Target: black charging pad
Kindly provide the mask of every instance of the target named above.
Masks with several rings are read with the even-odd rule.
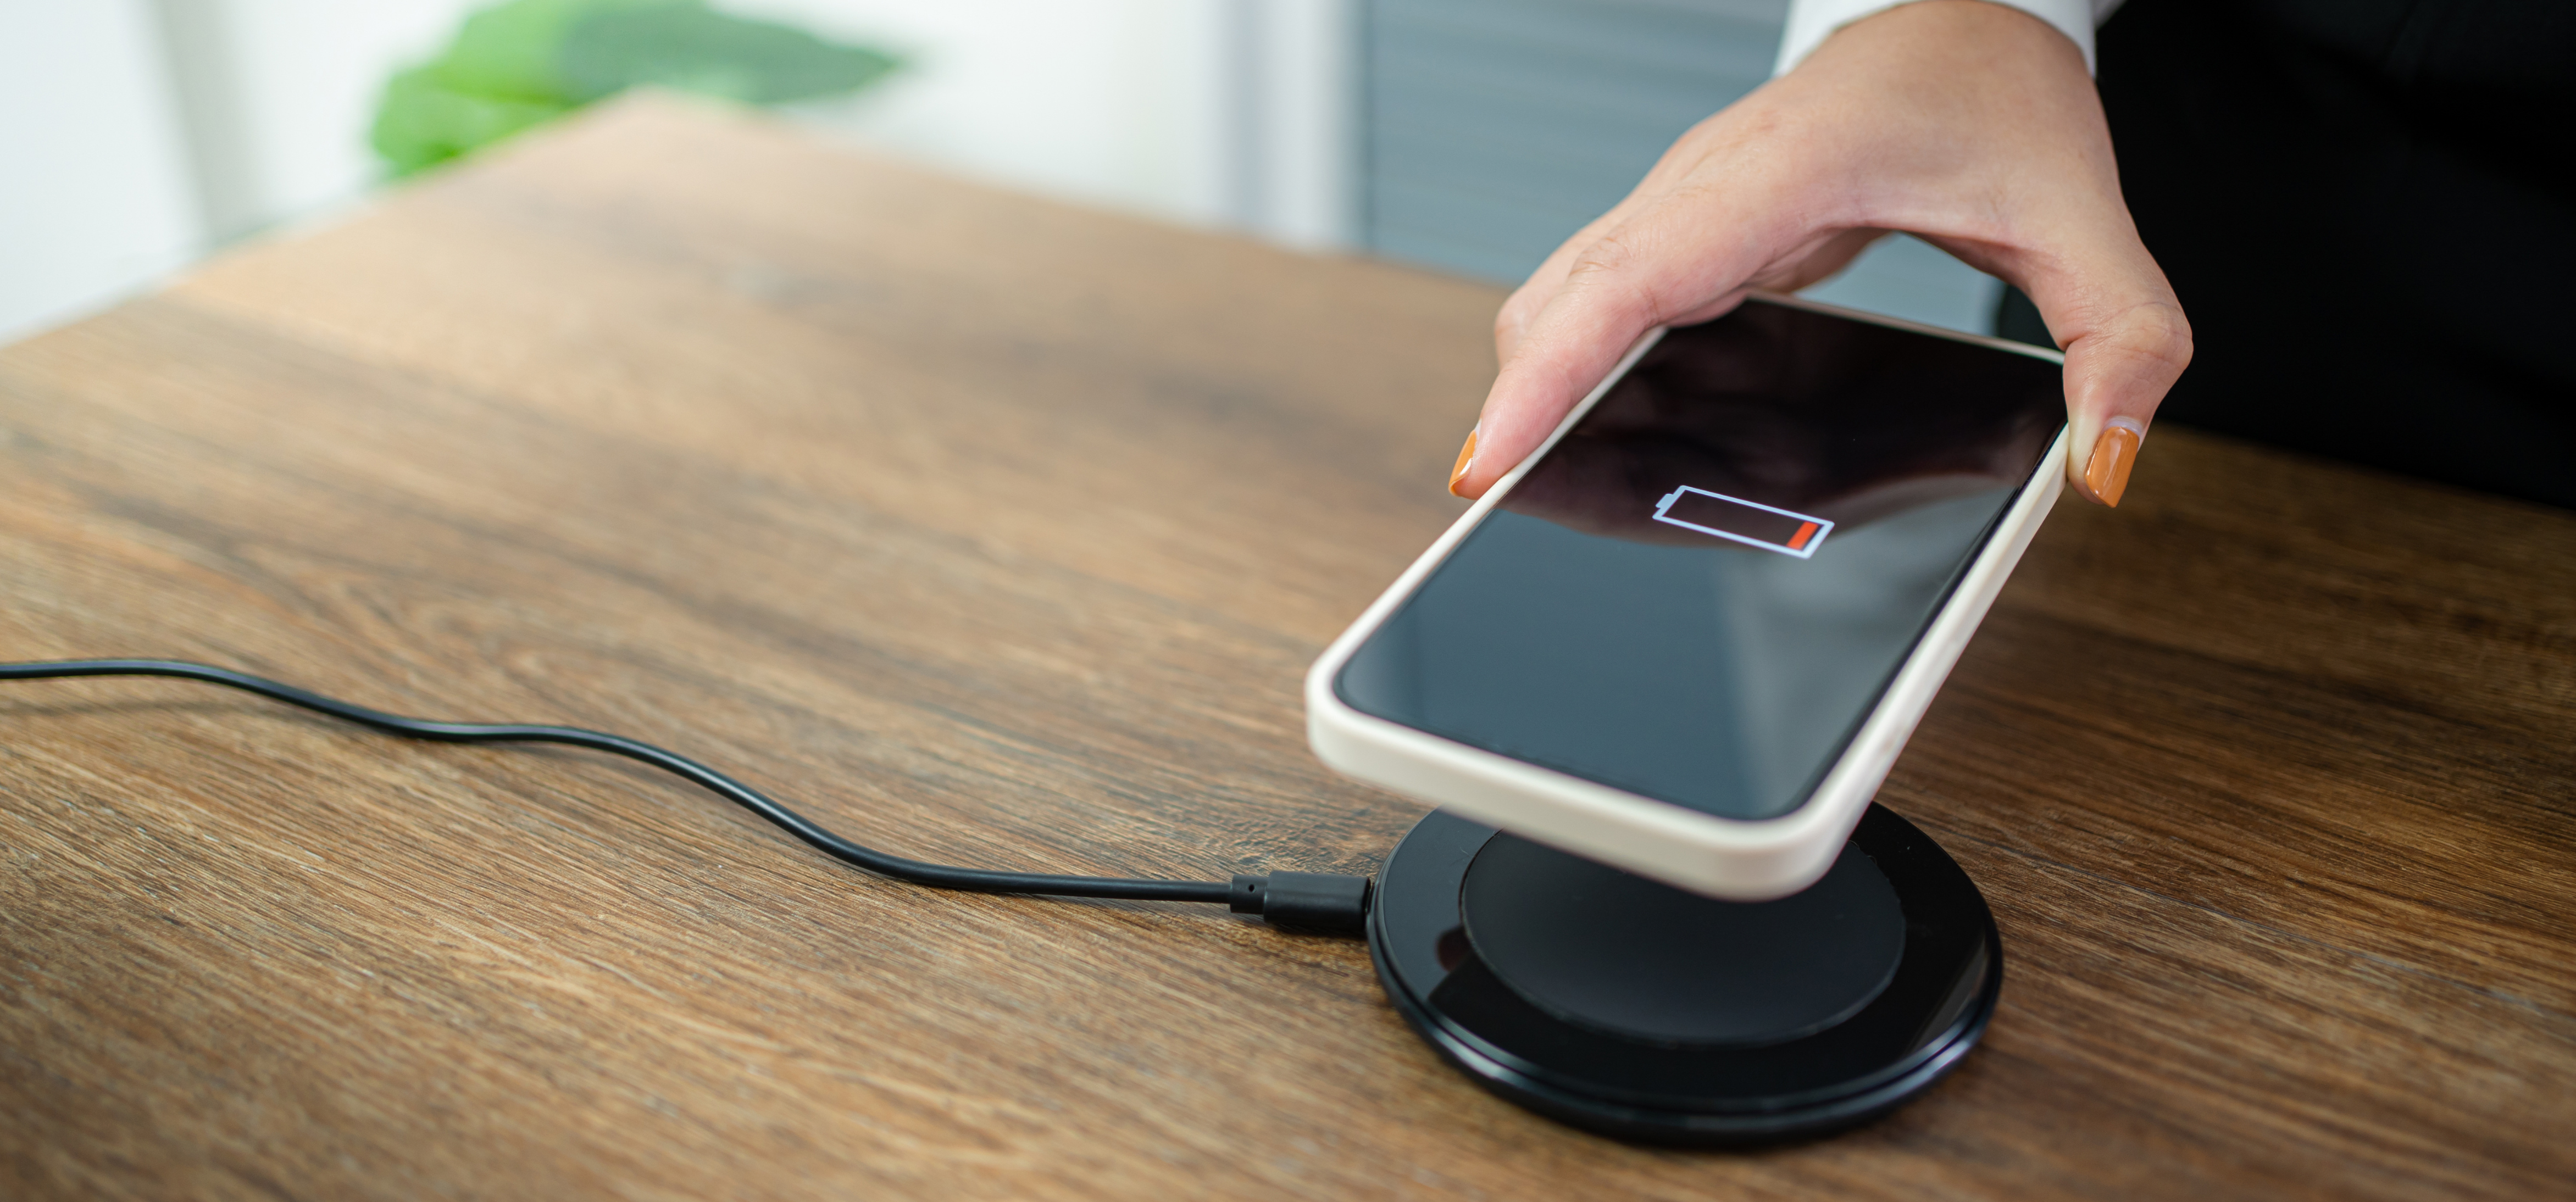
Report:
[[[1438,811],[1423,818],[1392,851],[1377,881],[1368,930],[1373,959],[1397,1010],[1449,1061],[1501,1097],[1567,1123],[1623,1139],[1718,1146],[1811,1136],[1866,1121],[1911,1099],[1956,1065],[1984,1032],[2003,979],[1999,934],[1976,885],[1926,834],[1874,804],[1827,875],[1808,891],[1762,904],[1713,901]]]

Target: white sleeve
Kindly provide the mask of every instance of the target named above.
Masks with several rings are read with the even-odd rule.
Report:
[[[1792,0],[1773,75],[1785,74],[1842,26],[1912,0]],[[2022,10],[2050,24],[2078,44],[2090,73],[2094,66],[2094,30],[2118,8],[2122,0],[1988,0]]]

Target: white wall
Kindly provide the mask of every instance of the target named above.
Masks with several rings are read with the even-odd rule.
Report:
[[[478,0],[8,0],[0,5],[0,228],[0,341],[35,331],[132,291],[222,242],[343,205],[365,194],[379,174],[365,137],[385,78],[435,51]],[[1303,245],[1336,241],[1341,177],[1317,173],[1340,152],[1330,56],[1317,57],[1350,0],[719,0],[725,7],[907,52],[913,67],[851,101],[811,106],[795,114],[830,132],[1011,186],[1190,223],[1281,229]],[[1297,38],[1288,70],[1244,68],[1244,54],[1267,54],[1274,37]],[[1281,171],[1265,138],[1275,126],[1292,140]]]
[[[734,0],[728,7],[903,51],[914,59],[910,69],[860,97],[802,108],[796,115],[841,136],[1019,188],[1188,223],[1243,229],[1303,247],[1343,246],[1351,240],[1352,0]]]
[[[394,69],[434,55],[476,0],[152,0],[164,31],[206,226],[217,240],[229,240],[361,195],[381,174],[366,140],[382,87]]]
[[[154,22],[144,0],[14,1],[0,7],[0,341],[101,304],[193,257],[203,236]]]
[[[1230,210],[1221,148],[1229,131],[1217,60],[1226,0],[736,0],[729,7],[896,49],[912,58],[909,69],[849,101],[804,107],[799,115],[848,137],[975,175],[1054,195],[1201,223],[1222,222]]]

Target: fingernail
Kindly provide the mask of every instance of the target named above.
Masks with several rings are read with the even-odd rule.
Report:
[[[2143,425],[2132,418],[2116,417],[2106,420],[2105,426],[2098,437],[2085,470],[2085,482],[2089,490],[2106,505],[2116,507],[2124,493],[2140,447]]]
[[[1454,466],[1449,481],[1449,489],[1453,495],[1464,496],[1458,490],[1458,485],[1472,466],[1477,443],[1476,428],[1471,428]]]

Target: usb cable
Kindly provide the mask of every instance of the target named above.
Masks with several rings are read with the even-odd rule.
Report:
[[[1360,935],[1371,898],[1370,877],[1293,872],[1235,875],[1230,882],[1094,877],[992,871],[906,859],[855,844],[717,770],[660,747],[616,735],[564,726],[427,721],[365,708],[257,676],[185,661],[105,659],[0,664],[0,681],[121,676],[178,678],[223,685],[399,736],[456,743],[549,743],[590,749],[641,762],[690,781],[750,811],[828,855],[872,873],[930,887],[990,893],[1227,904],[1233,912],[1259,916],[1274,926],[1323,933]]]

